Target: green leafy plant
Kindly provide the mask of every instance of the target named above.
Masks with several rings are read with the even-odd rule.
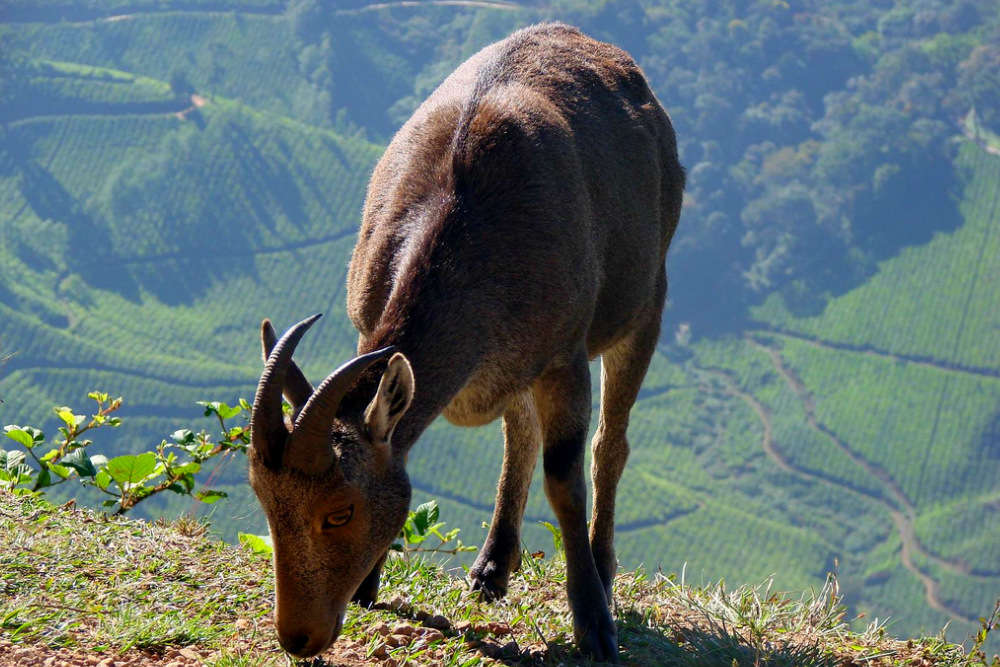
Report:
[[[982,649],[986,642],[990,632],[1000,626],[1000,599],[998,599],[991,614],[987,617],[982,617],[978,618],[980,627],[976,633],[972,636],[973,644],[967,654],[968,658],[967,665],[980,665],[992,667],[1000,667],[1000,656],[994,655],[991,661],[987,664],[987,657],[985,653]]]
[[[243,398],[234,407],[221,402],[201,402],[205,416],[217,417],[221,432],[217,438],[205,431],[195,433],[188,429],[178,429],[152,451],[118,456],[110,459],[100,454],[89,455],[92,440],[83,438],[84,433],[101,428],[121,426],[121,419],[113,415],[121,406],[122,400],[101,392],[92,392],[87,396],[97,404],[89,417],[66,406],[57,406],[53,410],[63,423],[58,429],[59,435],[47,444],[45,433],[34,426],[6,425],[4,435],[21,448],[7,451],[0,447],[0,486],[21,494],[41,494],[48,488],[74,480],[97,489],[110,497],[102,502],[102,506],[116,515],[123,514],[153,495],[166,491],[190,496],[204,503],[213,503],[227,495],[220,491],[202,488],[195,491],[195,476],[207,460],[245,451],[250,441],[248,424],[232,426],[226,422],[242,414],[249,416],[250,406]]]
[[[404,554],[421,553],[433,553],[456,554],[460,552],[475,551],[476,547],[464,544],[458,537],[460,529],[456,528],[443,532],[446,523],[439,521],[440,510],[436,501],[432,500],[418,506],[415,510],[409,513],[400,533],[400,540],[391,545],[390,549]],[[428,538],[435,538],[439,541],[431,547],[427,542]]]
[[[251,551],[258,554],[271,555],[273,552],[273,543],[270,535],[259,535],[243,533],[238,533],[239,543]]]
[[[557,557],[565,557],[565,553],[562,535],[560,528],[547,521],[538,522],[549,531],[551,535],[553,543],[553,554]]]

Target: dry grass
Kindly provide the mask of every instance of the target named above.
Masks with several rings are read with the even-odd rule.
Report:
[[[272,589],[270,561],[244,549],[209,540],[197,524],[131,521],[0,492],[0,665],[114,664],[119,665],[292,665],[277,645],[270,620]],[[724,584],[695,589],[678,577],[624,571],[614,583],[622,662],[633,665],[723,666],[790,665],[971,665],[961,648],[938,639],[895,640],[877,626],[859,635],[846,628],[834,578],[821,589],[796,598],[770,591],[770,582],[728,590]],[[587,663],[574,649],[561,560],[527,557],[505,600],[491,604],[480,602],[467,586],[463,574],[415,559],[392,558],[386,569],[382,603],[367,611],[352,606],[341,639],[313,665],[574,665]]]

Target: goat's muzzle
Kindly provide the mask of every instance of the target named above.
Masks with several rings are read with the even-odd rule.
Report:
[[[337,614],[334,627],[326,629],[315,627],[299,627],[285,631],[278,625],[277,632],[279,643],[285,651],[297,658],[304,659],[313,657],[325,651],[337,638],[342,630],[344,614]]]

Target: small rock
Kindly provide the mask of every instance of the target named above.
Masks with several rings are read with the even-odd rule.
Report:
[[[444,634],[440,631],[436,629],[427,627],[429,628],[423,628],[419,630],[419,635],[423,638],[430,642],[436,641],[444,639]]]
[[[410,637],[402,634],[390,634],[386,639],[386,645],[393,647],[398,647],[410,645]]]
[[[390,634],[390,628],[388,624],[384,621],[372,625],[369,629],[370,632],[384,636]]]
[[[403,623],[399,623],[394,626],[392,630],[392,634],[395,634],[407,636],[411,636],[415,633],[415,628],[409,624]]]
[[[186,647],[179,649],[179,653],[186,658],[196,661],[200,663],[202,659],[200,654],[196,651],[192,649]]]
[[[392,610],[398,613],[408,614],[413,610],[410,604],[400,596],[396,596],[388,603],[391,610]]]
[[[116,662],[111,658],[105,658],[98,663],[98,667],[116,667]]]
[[[509,625],[505,623],[493,621],[485,624],[481,627],[482,631],[498,636],[503,636],[510,635],[512,631]]]
[[[451,622],[445,617],[441,615],[430,615],[423,622],[425,626],[439,630],[448,630],[451,626]]]
[[[248,619],[244,618],[239,618],[233,625],[239,630],[244,630],[250,628],[252,624]]]
[[[454,624],[453,629],[460,634],[464,634],[469,631],[472,627],[471,622],[467,621],[461,621]]]

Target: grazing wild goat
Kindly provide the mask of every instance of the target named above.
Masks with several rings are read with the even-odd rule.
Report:
[[[561,24],[546,24],[525,29],[480,51],[448,77],[397,133],[373,172],[348,277],[347,312],[360,333],[357,356],[313,388],[290,358],[297,343],[318,315],[298,323],[278,340],[268,320],[261,329],[266,362],[253,409],[250,481],[267,515],[274,546],[277,634],[284,649],[303,658],[323,652],[339,635],[347,602],[373,603],[387,550],[405,521],[412,491],[404,466],[410,446],[439,414],[458,425],[481,425],[502,416],[505,448],[492,525],[469,578],[486,599],[505,595],[510,574],[520,565],[520,526],[533,469],[541,445],[545,491],[562,530],[566,553],[568,594],[578,647],[596,660],[617,660],[617,631],[609,609],[616,563],[613,545],[615,493],[627,456],[626,425],[657,340],[667,288],[665,257],[680,214],[684,178],[671,123],[635,62],[624,52]],[[600,419],[593,441],[593,516],[588,535],[583,461],[591,407],[590,358],[602,356]],[[293,408],[286,422],[281,411],[282,392]]]

